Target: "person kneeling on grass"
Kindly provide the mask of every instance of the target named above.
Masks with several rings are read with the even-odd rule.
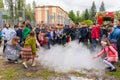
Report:
[[[109,66],[109,67],[106,68],[110,70],[110,72],[115,71],[116,71],[116,69],[114,65],[115,62],[118,62],[118,53],[115,49],[110,43],[110,40],[107,38],[105,38],[101,40],[101,44],[103,48],[101,52],[100,52],[92,58],[95,59],[99,57],[105,53],[107,54],[107,57],[104,58],[103,62]]]
[[[18,63],[20,59],[21,51],[32,51],[30,49],[26,49],[21,47],[18,43],[20,39],[18,38],[20,37],[14,37],[16,38],[11,38],[13,39],[9,41],[5,44],[6,46],[5,51],[3,53],[3,57],[5,58],[10,62]]]

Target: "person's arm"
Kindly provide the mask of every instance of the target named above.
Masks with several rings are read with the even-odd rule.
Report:
[[[40,44],[36,38],[36,43],[39,48],[41,47]]]
[[[99,34],[96,29],[95,34],[96,40],[99,41],[99,35],[97,34]]]
[[[103,50],[93,57],[93,59],[95,59],[99,57],[105,53],[105,52],[104,48]]]

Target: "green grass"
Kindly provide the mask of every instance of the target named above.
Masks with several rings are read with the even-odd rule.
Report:
[[[120,78],[120,67],[117,67],[117,71],[115,72],[107,72],[107,74],[111,76],[115,76],[116,78]]]
[[[16,79],[19,75],[19,74],[16,70],[12,69],[8,69],[4,71],[3,71],[1,79],[4,80],[16,80]]]

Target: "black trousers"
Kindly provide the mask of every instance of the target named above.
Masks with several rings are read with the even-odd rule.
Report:
[[[7,40],[4,40],[4,42],[3,53],[5,51]]]

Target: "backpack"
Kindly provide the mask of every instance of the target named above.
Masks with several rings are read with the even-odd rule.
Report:
[[[112,47],[116,50],[117,50],[117,48],[115,44],[111,44]]]

